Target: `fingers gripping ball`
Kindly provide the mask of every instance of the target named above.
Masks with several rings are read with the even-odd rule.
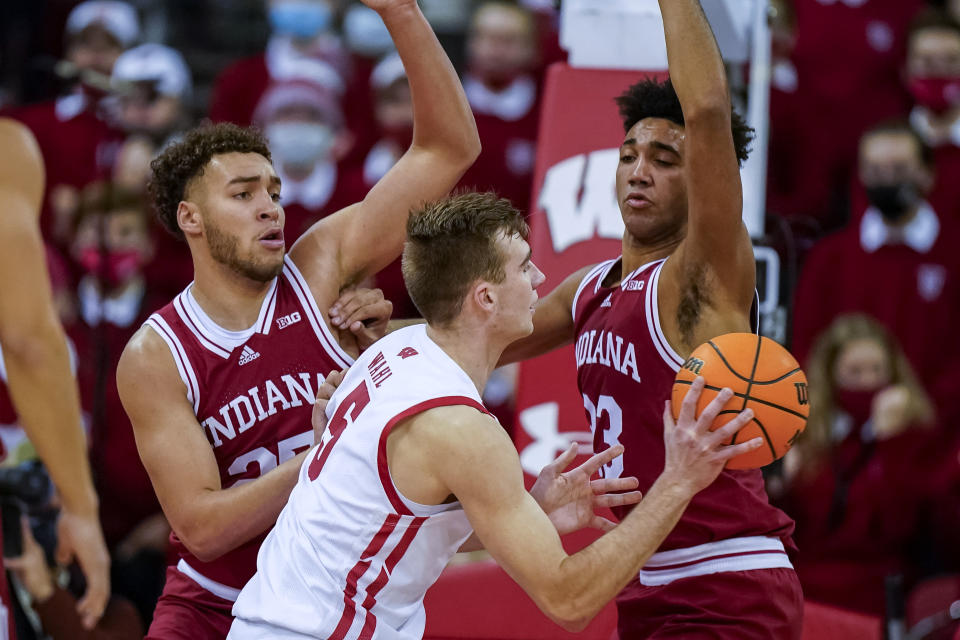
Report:
[[[673,386],[671,402],[674,419],[677,419],[683,398],[695,378],[700,375],[705,378],[706,385],[697,405],[697,416],[724,387],[730,388],[735,395],[724,407],[711,429],[716,429],[730,421],[740,411],[750,407],[754,413],[754,419],[737,433],[728,444],[744,442],[758,436],[763,438],[764,446],[729,460],[726,467],[730,469],[749,469],[764,466],[783,456],[806,426],[809,409],[806,377],[793,356],[779,344],[767,338],[747,333],[729,333],[713,339],[695,349],[678,373]]]

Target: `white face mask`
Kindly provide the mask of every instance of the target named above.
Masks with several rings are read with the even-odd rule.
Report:
[[[361,55],[372,58],[379,58],[393,49],[393,42],[388,30],[377,12],[363,5],[353,5],[348,11],[344,18],[343,25],[344,36],[349,48],[353,51]]]
[[[280,164],[287,164],[304,167],[308,167],[327,160],[335,140],[334,130],[328,125],[304,122],[280,122],[268,125],[265,130],[271,153]]]

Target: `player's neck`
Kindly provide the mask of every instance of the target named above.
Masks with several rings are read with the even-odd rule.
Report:
[[[427,324],[427,335],[435,343],[465,371],[481,394],[506,345],[493,345],[487,337],[483,336],[483,332],[475,329],[461,326],[439,329]]]
[[[191,293],[205,313],[219,326],[230,331],[242,331],[254,325],[259,316],[263,301],[271,286],[271,281],[261,282],[250,279],[218,263],[200,268],[195,260],[195,277]]]
[[[622,245],[621,279],[644,265],[654,261],[669,257],[677,249],[683,237],[672,237],[652,242],[640,241],[629,233],[625,232]]]

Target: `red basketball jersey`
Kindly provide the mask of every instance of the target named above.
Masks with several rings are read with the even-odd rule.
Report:
[[[664,401],[669,398],[675,375],[685,360],[669,346],[660,327],[657,297],[657,282],[664,260],[647,264],[623,278],[619,287],[602,287],[603,278],[621,261],[612,260],[599,265],[586,275],[574,299],[573,310],[577,338],[576,353],[579,386],[594,438],[594,451],[598,452],[618,443],[624,444],[625,454],[601,470],[606,477],[636,476],[643,492],[650,488],[664,467],[663,421]],[[661,546],[661,551],[692,547],[722,540],[754,536],[780,537],[792,549],[790,537],[794,524],[789,517],[769,504],[760,470],[736,471],[726,470],[691,502],[677,525]],[[618,517],[624,517],[626,509],[616,509]]]
[[[200,310],[188,288],[146,322],[169,346],[195,412],[217,460],[223,489],[258,477],[314,445],[310,416],[318,387],[330,371],[347,367],[352,361],[333,338],[298,268],[286,257],[282,274],[276,278],[265,298],[257,321],[246,336],[220,329]],[[256,557],[265,533],[211,562],[200,562],[172,533],[171,541],[180,558],[179,569],[220,597],[234,601],[239,590],[256,571]]]

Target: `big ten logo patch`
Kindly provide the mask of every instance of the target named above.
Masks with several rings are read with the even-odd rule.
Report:
[[[570,246],[597,236],[604,238],[617,239],[622,238],[624,227],[617,201],[615,184],[617,164],[619,160],[619,149],[604,149],[562,160],[547,170],[537,204],[546,214],[554,251],[559,254]]]
[[[277,320],[277,324],[279,329],[283,329],[287,327],[300,321],[301,320],[301,316],[299,312],[294,312],[282,317]]]

